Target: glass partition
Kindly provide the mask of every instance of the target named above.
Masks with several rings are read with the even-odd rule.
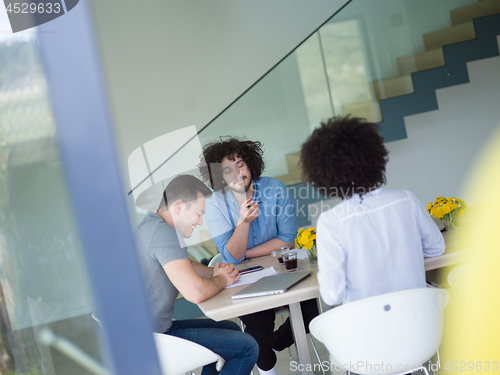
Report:
[[[306,40],[301,45],[198,134],[202,145],[225,135],[233,135],[261,141],[265,148],[266,175],[280,179],[288,185],[301,182],[297,164],[300,147],[310,133],[322,120],[335,115],[350,115],[366,118],[370,121],[380,123],[387,141],[403,138],[397,130],[392,134],[391,126],[386,124],[380,108],[380,100],[414,93],[411,73],[444,65],[441,47],[438,42],[432,43],[433,38],[438,39],[441,29],[453,34],[451,11],[477,1],[473,0],[458,0],[443,2],[425,0],[417,2],[410,0],[353,0]]]
[[[0,38],[0,140],[0,374],[80,374],[99,373],[101,357],[96,321],[91,317],[94,307],[79,236],[70,202],[57,141],[57,136],[48,96],[45,75],[40,63],[38,41],[34,33],[20,35],[5,33]],[[3,29],[9,29],[8,24],[2,24]],[[74,356],[67,356],[70,350]]]
[[[182,164],[184,171],[195,170],[198,162],[196,152],[205,144],[227,135],[262,141],[266,166],[265,175],[279,179],[289,186],[302,183],[300,168],[298,164],[301,145],[320,122],[334,115],[349,115],[365,118],[381,125],[381,131],[387,142],[406,138],[404,116],[435,109],[435,88],[418,97],[414,96],[414,80],[411,74],[445,66],[442,45],[476,38],[471,24],[459,14],[470,12],[459,8],[478,2],[474,0],[435,1],[431,0],[352,0],[328,21],[212,121],[187,140],[177,143],[177,159],[165,157],[157,169],[144,170],[142,182],[132,182],[131,196],[145,189],[147,185],[173,175]],[[179,162],[179,155],[189,148],[193,154]],[[131,204],[135,207],[135,201],[131,197]],[[418,104],[414,109],[411,100]],[[429,106],[419,106],[421,102]],[[149,158],[141,152],[141,157]]]

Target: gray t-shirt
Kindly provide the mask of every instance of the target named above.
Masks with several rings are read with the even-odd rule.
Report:
[[[160,216],[153,212],[149,212],[136,229],[136,236],[140,260],[144,275],[147,292],[154,318],[156,331],[160,333],[166,332],[170,327],[172,323],[171,315],[174,313],[174,302],[179,293],[167,276],[162,266],[171,261],[179,259],[189,259],[187,249],[182,239],[180,244],[177,231]]]

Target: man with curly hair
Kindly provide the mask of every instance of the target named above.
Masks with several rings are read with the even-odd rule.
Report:
[[[236,264],[247,258],[269,255],[274,249],[286,246],[293,246],[297,231],[295,208],[295,203],[286,186],[279,180],[261,176],[265,166],[261,143],[222,137],[219,141],[208,144],[203,148],[202,162],[199,167],[203,178],[214,190],[211,198],[207,200],[206,219],[211,235],[225,262]],[[275,314],[273,309],[239,317],[245,323],[245,331],[254,337],[259,345],[259,354],[257,365],[261,374],[276,374],[274,367],[276,360],[275,350],[280,351],[292,345],[294,341],[289,319],[274,333]],[[309,300],[301,303],[305,326],[318,314],[316,300]]]
[[[445,250],[444,239],[438,228],[414,194],[405,190],[391,190],[380,187],[386,183],[385,172],[388,152],[378,131],[380,127],[361,118],[335,117],[321,124],[302,146],[301,162],[305,179],[326,195],[343,199],[340,204],[321,214],[317,224],[318,278],[322,298],[329,305],[351,302],[373,296],[414,288],[426,287],[424,257],[440,256]]]

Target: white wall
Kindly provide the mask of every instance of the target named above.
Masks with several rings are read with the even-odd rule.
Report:
[[[244,1],[222,0],[149,0],[138,3],[130,0],[117,2],[96,0],[92,3],[115,122],[122,163],[125,168],[129,154],[136,148],[149,141],[168,132],[193,125],[200,129],[218,114],[343,5],[347,0],[317,0],[313,2],[300,0],[264,0]]]
[[[257,140],[263,143],[266,176],[275,176],[287,174],[288,170],[284,156],[297,151],[310,133],[306,107],[296,58],[296,54],[292,54],[251,89],[244,97],[229,108],[205,130],[200,133],[199,137],[202,144],[218,140],[220,136],[228,135],[242,137],[253,141]]]
[[[193,125],[199,128],[213,118],[341,5],[344,1],[316,1],[313,10],[310,2],[284,0],[280,1],[240,2],[221,0],[207,2],[190,0],[182,1],[146,1],[139,9],[128,1],[117,11],[111,2],[93,1],[113,110],[115,115],[118,139],[124,166],[130,153],[142,144],[171,131]],[[390,159],[387,168],[388,188],[411,189],[425,204],[439,195],[458,195],[474,158],[480,151],[484,142],[497,124],[500,117],[497,102],[500,72],[496,58],[468,64],[472,83],[438,90],[439,110],[405,118],[408,139],[389,143]],[[293,117],[280,112],[285,107],[269,106],[266,114],[286,128],[288,119],[297,118],[289,130],[284,128],[281,145],[279,133],[271,133],[280,146],[266,150],[266,158],[274,160],[289,152],[285,145],[292,146],[289,135],[302,130],[296,125],[302,120],[302,107],[293,107],[299,97],[287,90],[297,82],[291,64],[287,71],[289,82],[281,82],[282,77],[269,76],[275,83],[266,87],[268,96],[254,97],[253,102],[264,102],[288,85],[281,106],[292,106]],[[399,31],[397,24],[399,12],[426,10],[429,4],[420,2],[415,10],[411,2],[388,10],[389,0],[379,0],[376,8],[387,15],[387,20],[371,26],[367,15],[374,11],[372,1],[356,1],[364,6],[348,15],[348,11],[356,2],[349,4],[334,20],[357,17],[366,23],[366,30],[374,34],[367,38],[377,43],[369,49],[390,48],[386,27]],[[224,134],[245,134],[250,139],[268,129],[269,120],[249,121],[250,117],[239,120],[229,109],[226,119],[221,118],[219,131],[208,130],[201,137],[202,144],[209,138]],[[445,22],[448,10],[470,2],[470,0],[441,3],[442,10],[431,16]],[[411,32],[398,35],[413,48],[421,48],[420,37]],[[424,17],[420,28],[422,32],[447,25],[431,26]],[[396,54],[400,44],[389,51],[382,49],[377,53],[388,56]],[[283,173],[271,166],[267,172],[272,175]],[[232,125],[237,128],[246,121],[247,126],[232,133]],[[264,118],[264,113],[250,113],[255,119]],[[244,105],[247,111],[254,105],[250,103]],[[387,70],[379,67],[380,72]]]

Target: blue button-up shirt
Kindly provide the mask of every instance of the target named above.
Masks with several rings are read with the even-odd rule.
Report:
[[[255,189],[253,200],[262,202],[259,206],[259,215],[250,225],[247,246],[248,250],[273,239],[277,238],[287,243],[293,242],[298,230],[296,222],[295,203],[287,188],[281,181],[267,177],[263,177],[258,180],[253,180]],[[234,231],[239,218],[240,206],[229,189],[225,194],[216,191],[206,202],[206,219],[209,230],[214,241],[225,262],[237,264],[245,258],[237,259],[230,254],[227,248],[227,243]]]

